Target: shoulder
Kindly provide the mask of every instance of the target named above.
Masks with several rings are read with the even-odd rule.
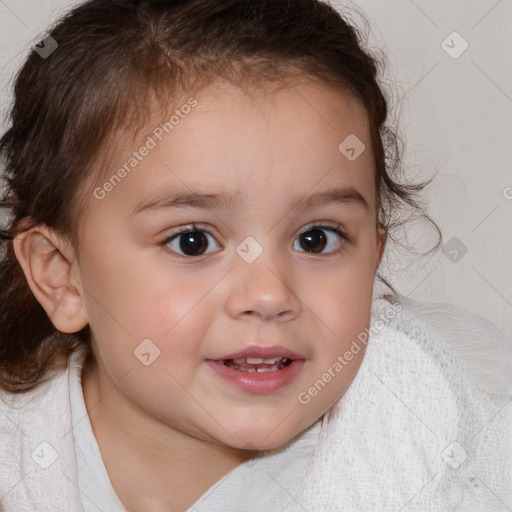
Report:
[[[0,390],[0,411],[8,416],[15,415],[25,415],[45,407],[51,403],[56,401],[66,387],[67,381],[68,367],[67,369],[52,372],[44,381],[32,389],[22,393],[15,393],[7,391],[3,389]],[[0,418],[0,425],[4,423],[5,415],[4,418]]]
[[[467,378],[484,394],[512,397],[512,346],[505,336],[493,323],[482,317],[471,313],[453,304],[443,303],[420,302],[403,296],[395,296],[377,300],[376,311],[387,311],[390,318],[387,327],[408,337],[424,352],[428,353],[437,364],[442,366],[447,376],[454,378]]]
[[[23,414],[33,412],[41,409],[53,404],[58,404],[63,405],[63,399],[69,398],[69,384],[71,367],[76,366],[80,367],[86,354],[85,350],[80,347],[71,354],[65,367],[57,370],[50,371],[43,381],[35,387],[28,391],[21,393],[13,393],[0,388],[0,411],[4,413],[17,414]],[[0,425],[3,419],[0,416]]]
[[[80,356],[80,352],[74,352],[70,357],[66,366],[58,370],[52,370],[42,382],[30,390],[22,393],[14,393],[4,390],[0,390],[0,454],[4,456],[4,451],[8,451],[13,442],[18,441],[18,448],[32,438],[37,439],[40,434],[51,432],[55,433],[70,421],[70,373],[71,365]]]
[[[76,504],[72,510],[80,510],[75,484],[76,478],[76,468],[72,431],[70,395],[70,373],[71,363],[79,354],[73,353],[64,369],[52,372],[47,379],[35,388],[24,393],[12,393],[0,390],[0,480],[0,496],[4,497],[1,503],[9,510],[32,510],[35,502],[41,500],[51,503],[57,499],[56,489],[58,489],[58,500]],[[55,509],[62,510],[57,505]]]
[[[439,439],[456,440],[469,451],[490,452],[489,444],[507,450],[512,440],[512,410],[508,406],[512,398],[512,354],[506,339],[492,323],[459,307],[448,304],[421,302],[394,296],[386,300],[378,299],[373,307],[370,337],[361,373],[366,382],[365,392],[372,395],[383,389],[381,400],[388,400],[394,415],[404,423],[411,414],[429,427]]]
[[[372,305],[370,328],[352,341],[359,346],[367,343],[366,352],[358,372],[345,393],[324,416],[318,445],[308,469],[299,499],[301,504],[314,510],[361,510],[365,503],[378,503],[381,510],[400,510],[407,504],[415,510],[460,510],[485,511],[512,508],[510,485],[512,478],[512,412],[510,394],[511,363],[509,346],[501,333],[488,321],[450,304],[421,303],[399,296],[377,296]],[[503,360],[498,380],[491,379],[493,365],[499,358]],[[378,475],[379,486],[372,485]]]
[[[0,390],[0,460],[9,461],[14,465],[18,465],[22,453],[31,453],[41,441],[39,437],[43,436],[52,431],[58,431],[66,416],[67,403],[69,399],[68,371],[65,369],[51,374],[48,379],[34,388],[24,393],[12,393],[4,390]]]
[[[510,483],[512,476],[512,459],[509,454],[512,443],[512,410],[510,406],[512,393],[512,356],[507,340],[493,324],[482,318],[450,304],[424,303],[395,295],[377,299],[373,303],[367,350],[358,374],[345,394],[325,418],[323,436],[331,444],[321,453],[329,462],[331,450],[351,459],[360,477],[366,473],[369,480],[379,473],[385,460],[391,502],[399,491],[404,499],[415,495],[430,481],[417,500],[424,500],[426,510],[455,510],[445,505],[448,500],[469,506],[471,501],[496,504],[497,496],[511,506]],[[490,510],[492,506],[480,508],[475,507],[470,510]],[[358,480],[350,483],[357,493]],[[491,493],[481,482],[486,482],[496,495]],[[401,497],[394,506],[404,506]],[[369,491],[366,487],[360,490],[361,496]],[[339,462],[334,459],[332,468]]]

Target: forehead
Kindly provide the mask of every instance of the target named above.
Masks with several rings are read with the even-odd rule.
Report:
[[[216,82],[196,96],[184,96],[169,118],[154,117],[136,141],[123,144],[123,140],[98,186],[107,185],[108,193],[101,205],[138,208],[144,200],[166,192],[224,190],[243,205],[250,197],[283,202],[288,194],[295,197],[316,187],[318,191],[325,187],[344,185],[358,189],[370,205],[374,204],[374,163],[366,109],[352,94],[310,82],[304,81],[277,88],[247,91],[225,83]],[[352,160],[346,149],[360,153]],[[118,181],[115,174],[122,174],[122,179]]]

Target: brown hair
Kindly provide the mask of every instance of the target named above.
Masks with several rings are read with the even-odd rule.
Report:
[[[41,224],[54,228],[78,247],[78,218],[92,170],[120,131],[130,132],[135,136],[148,120],[151,102],[158,99],[161,113],[176,107],[178,92],[197,90],[218,78],[232,81],[240,86],[262,83],[283,83],[289,78],[305,77],[351,91],[367,109],[375,158],[379,220],[392,240],[394,229],[403,223],[397,212],[412,209],[434,225],[440,238],[438,227],[423,210],[415,196],[426,184],[404,184],[399,181],[401,169],[397,134],[386,125],[387,102],[377,82],[377,59],[363,47],[362,35],[330,6],[317,0],[88,0],[70,11],[48,31],[59,47],[46,59],[32,51],[16,76],[9,128],[0,139],[0,154],[5,166],[5,186],[0,203],[10,213],[10,221],[0,238],[0,387],[12,392],[28,391],[47,379],[50,371],[61,366],[79,345],[88,345],[89,327],[73,335],[58,332],[32,293],[14,253],[12,239],[21,232],[20,221],[27,218],[30,222],[23,230]]]

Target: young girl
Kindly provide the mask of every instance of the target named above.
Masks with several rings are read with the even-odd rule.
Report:
[[[10,126],[0,142],[6,170],[2,205],[11,215],[2,235],[0,343],[0,508],[4,511],[268,511],[509,510],[512,506],[512,358],[505,339],[492,325],[453,306],[419,304],[400,295],[377,274],[387,240],[392,238],[400,206],[419,210],[414,194],[422,188],[399,184],[395,134],[386,128],[387,103],[376,80],[377,63],[362,47],[357,33],[333,8],[317,0],[187,0],[88,0],[71,11],[37,44],[17,76]]]

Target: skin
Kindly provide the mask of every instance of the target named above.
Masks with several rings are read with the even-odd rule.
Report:
[[[15,250],[31,288],[58,329],[73,333],[89,323],[94,357],[84,367],[82,377],[84,396],[94,433],[114,489],[129,510],[180,511],[190,506],[213,484],[252,454],[246,449],[263,450],[279,447],[313,424],[342,396],[359,370],[365,347],[306,406],[297,399],[348,349],[357,335],[369,326],[373,284],[385,243],[385,235],[377,229],[374,165],[366,110],[350,94],[306,82],[273,94],[250,97],[234,86],[219,83],[197,97],[198,105],[102,200],[92,198],[83,217],[79,257],[64,239],[44,225],[16,237]],[[218,376],[204,362],[251,345],[282,345],[302,355],[306,361],[300,373],[286,386],[267,395],[240,390]],[[242,204],[213,210],[190,207],[153,209],[134,214],[136,206],[157,194],[188,190],[236,194]],[[354,200],[290,211],[287,204],[298,195],[341,187],[353,187],[365,200],[369,208]],[[159,244],[179,228],[195,222],[208,232],[205,256],[179,256],[179,237],[170,245]],[[300,236],[310,222],[331,226],[341,224],[350,242],[325,229],[328,244],[317,254],[309,253]],[[350,134],[355,134],[367,148],[354,162],[340,153],[337,146]],[[264,251],[253,263],[246,263],[235,250],[248,235],[254,238]],[[133,354],[143,339],[150,339],[160,349],[160,356],[146,367]],[[121,167],[135,148],[118,156],[117,165]]]

